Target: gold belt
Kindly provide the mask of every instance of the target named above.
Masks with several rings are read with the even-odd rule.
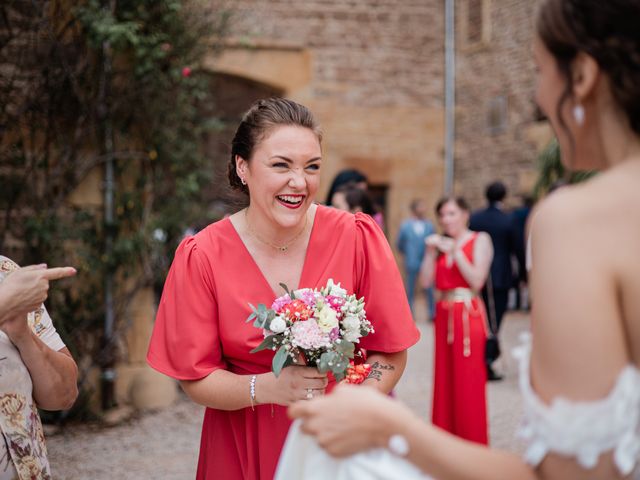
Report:
[[[475,298],[479,295],[474,291],[468,288],[452,288],[454,289],[440,290],[436,292],[439,297],[438,299],[442,301],[453,302],[465,302],[473,300]]]
[[[445,303],[448,310],[447,343],[452,346],[454,339],[453,316],[454,309],[452,304],[459,303],[464,303],[462,322],[463,324],[463,356],[468,358],[471,354],[470,335],[469,312],[472,308],[471,300],[478,298],[478,294],[474,291],[468,288],[453,288],[455,289],[441,290],[437,291],[438,300]]]

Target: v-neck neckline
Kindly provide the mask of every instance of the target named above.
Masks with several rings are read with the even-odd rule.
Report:
[[[288,286],[291,292],[292,291],[302,288],[306,288],[305,282],[308,269],[310,254],[316,235],[315,235],[319,219],[319,215],[321,215],[322,207],[321,205],[316,205],[316,211],[312,223],[309,239],[307,245],[301,273],[298,284],[295,289]],[[248,260],[253,266],[265,287],[275,298],[282,296],[274,291],[270,283],[262,270],[249,250],[243,239],[230,218],[227,218],[226,220],[237,239],[242,246],[244,253],[248,258]]]

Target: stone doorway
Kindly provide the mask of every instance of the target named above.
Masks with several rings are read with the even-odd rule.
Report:
[[[203,197],[209,206],[208,218],[202,220],[200,228],[233,212],[243,205],[244,197],[235,193],[228,187],[227,172],[232,138],[243,114],[255,100],[277,96],[283,96],[284,92],[271,86],[238,76],[221,73],[211,73],[210,78],[210,88],[213,93],[214,100],[212,104],[202,106],[203,118],[216,118],[221,121],[203,138],[203,147],[206,156],[210,158],[213,177],[211,184],[203,191]]]

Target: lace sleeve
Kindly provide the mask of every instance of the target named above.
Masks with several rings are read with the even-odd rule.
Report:
[[[525,454],[525,462],[537,466],[549,452],[575,458],[580,466],[587,469],[594,467],[602,453],[613,450],[615,464],[620,473],[624,475],[630,474],[636,465],[640,454],[640,371],[634,366],[628,365],[621,371],[611,392],[601,400],[585,402],[574,402],[561,397],[555,398],[550,405],[544,404],[532,389],[529,374],[529,366],[531,343],[529,334],[523,334],[522,345],[514,350],[514,356],[519,360],[520,370],[520,389],[523,397],[524,417],[518,433],[528,444]]]

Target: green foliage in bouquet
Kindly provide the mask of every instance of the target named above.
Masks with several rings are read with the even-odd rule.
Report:
[[[277,378],[284,367],[294,364],[294,361],[288,353],[289,351],[286,345],[281,344],[282,338],[274,335],[266,337],[257,348],[252,349],[250,353],[256,353],[265,350],[277,351],[272,361],[272,370]],[[247,318],[247,322],[254,320],[253,326],[267,331],[272,320],[277,316],[273,310],[267,309],[266,305],[260,303],[257,308],[251,304],[249,304],[252,309],[251,315]],[[280,285],[290,297],[294,300],[295,296],[294,292],[291,292],[285,284],[281,283]]]

